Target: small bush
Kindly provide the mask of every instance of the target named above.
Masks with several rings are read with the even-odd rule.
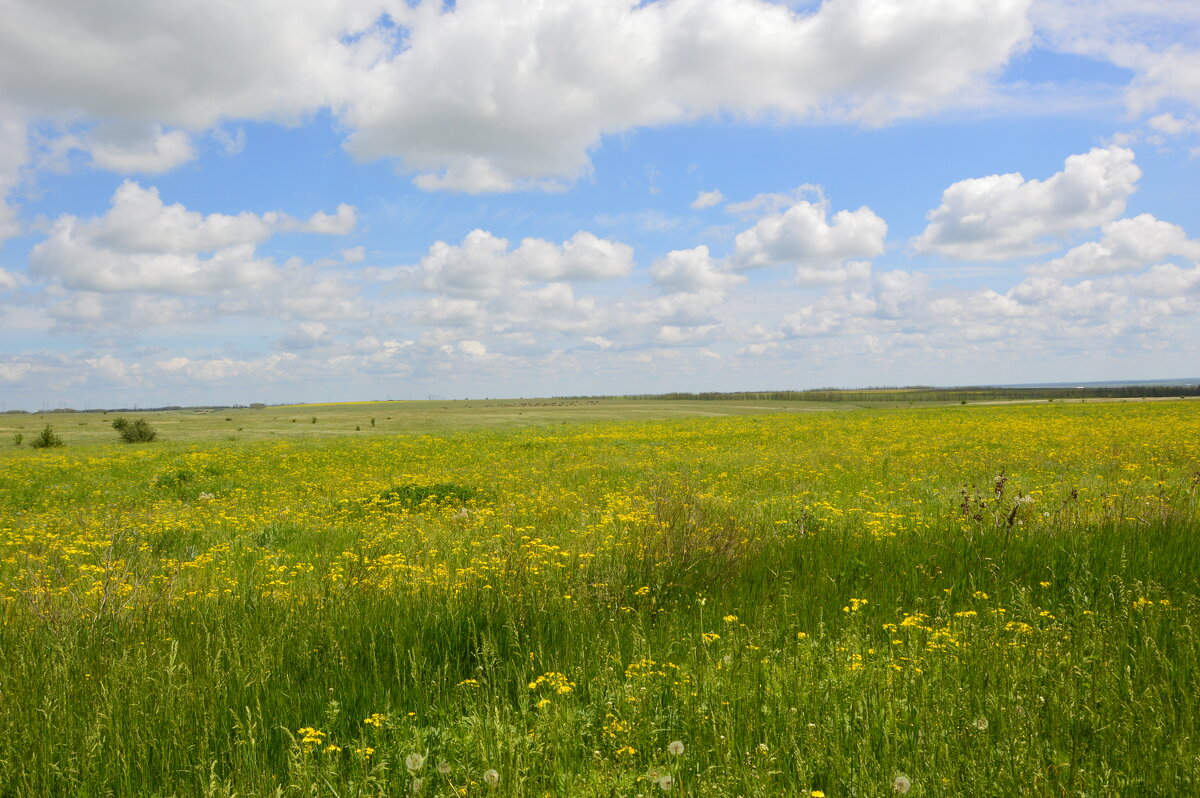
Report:
[[[22,432],[18,432],[13,434],[13,446],[21,446],[24,439]]]
[[[429,507],[462,505],[470,500],[480,498],[479,491],[469,487],[445,483],[424,486],[412,484],[395,486],[380,493],[376,501],[390,507],[401,507],[413,510]]]
[[[30,445],[34,448],[51,448],[64,446],[64,442],[61,437],[54,433],[50,424],[46,424],[39,436],[32,441]]]
[[[117,430],[123,441],[128,443],[149,442],[156,440],[157,433],[143,417],[131,422],[121,416],[112,422],[112,427]]]

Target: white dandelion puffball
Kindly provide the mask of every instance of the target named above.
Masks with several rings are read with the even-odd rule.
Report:
[[[415,752],[409,754],[405,759],[405,764],[408,770],[415,773],[423,767],[425,759],[424,755]]]
[[[676,740],[669,743],[667,749],[670,754],[674,756],[679,756],[684,752],[685,748],[684,744],[680,741]]]
[[[500,775],[496,769],[488,769],[483,775],[484,782],[490,787],[494,787],[499,783]]]
[[[893,782],[893,793],[898,795],[908,793],[911,787],[911,782],[905,775],[898,775]]]
[[[669,773],[660,777],[657,781],[657,783],[661,790],[665,791],[669,791],[673,788],[674,784],[673,778]]]

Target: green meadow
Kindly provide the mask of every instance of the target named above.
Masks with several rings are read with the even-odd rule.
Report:
[[[724,796],[1183,796],[1200,794],[1200,406],[1193,399],[924,405],[734,399],[707,401],[585,399],[372,403],[153,412],[0,414],[0,795],[25,796]],[[159,435],[150,443],[122,443],[112,423],[144,418]],[[63,447],[29,446],[49,423]]]

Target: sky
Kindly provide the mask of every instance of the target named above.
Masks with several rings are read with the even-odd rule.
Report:
[[[1192,0],[642,0],[171,0],[0,0],[0,410],[535,396],[1156,379],[1200,376],[1200,5]]]

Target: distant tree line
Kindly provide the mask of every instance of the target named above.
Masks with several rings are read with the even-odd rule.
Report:
[[[1200,396],[1200,384],[1130,384],[1106,386],[1001,388],[993,386],[942,388],[919,386],[848,389],[827,388],[798,391],[794,390],[729,392],[679,392],[592,397],[556,397],[563,399],[628,399],[669,401],[686,400],[708,401],[765,400],[832,402],[964,402],[1033,399],[1132,398]]]

